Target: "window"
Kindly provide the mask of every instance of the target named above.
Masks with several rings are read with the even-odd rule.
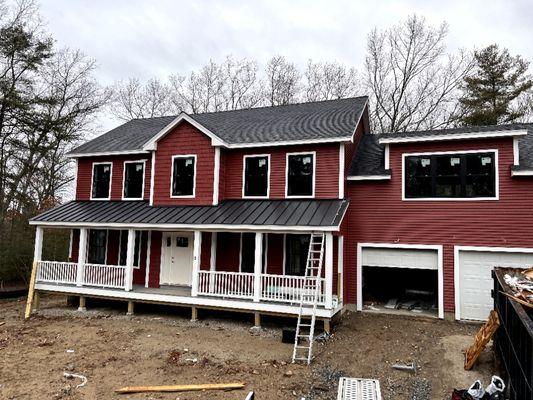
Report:
[[[130,161],[126,161],[124,164],[123,191],[123,199],[143,199],[144,183],[144,171],[145,163],[144,161],[134,162]]]
[[[172,173],[171,197],[194,197],[195,193],[195,176],[196,156],[173,156]]]
[[[405,198],[409,199],[424,198],[496,198],[496,152],[476,152],[476,153],[420,155],[406,156],[404,161],[405,171],[404,183],[405,187]]]
[[[94,163],[93,165],[92,184],[91,199],[110,199],[111,177],[112,163]]]
[[[88,245],[87,262],[90,264],[106,264],[107,244],[107,230],[103,230],[91,229],[88,236]]]
[[[287,154],[287,179],[286,196],[288,197],[292,196],[297,197],[312,197],[314,194],[314,160],[315,156],[314,153],[309,153],[305,154]]]
[[[268,197],[269,193],[269,156],[244,156],[244,171],[243,197]]]
[[[287,234],[285,240],[285,274],[288,275],[304,276],[308,254],[310,235],[297,235]]]
[[[119,265],[126,265],[127,261],[127,254],[128,234],[128,230],[120,230],[119,249]],[[142,232],[140,231],[135,231],[135,239],[134,250],[133,265],[136,269],[140,267],[141,238]]]
[[[241,233],[241,253],[240,268],[240,272],[254,273],[255,259],[255,233]],[[267,250],[266,246],[267,240],[267,234],[263,234],[263,242],[262,246],[263,254],[262,253],[263,271],[267,270],[266,269],[266,254]]]

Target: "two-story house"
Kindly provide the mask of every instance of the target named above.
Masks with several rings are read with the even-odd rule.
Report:
[[[490,288],[491,269],[496,265],[521,266],[533,265],[533,217],[529,203],[533,197],[533,138],[528,125],[508,125],[382,135],[370,135],[366,97],[233,111],[132,120],[74,150],[70,155],[77,163],[76,198],[30,220],[36,227],[35,259],[38,268],[36,290],[125,300],[132,306],[133,302],[154,302],[192,307],[194,318],[198,307],[290,315],[297,315],[311,232],[325,233],[324,264],[317,317],[327,322],[345,307],[363,310],[365,302],[395,308],[401,299],[415,298],[411,308],[443,318],[447,311],[459,319],[484,319],[491,307]],[[41,260],[44,228],[71,229],[70,262]]]

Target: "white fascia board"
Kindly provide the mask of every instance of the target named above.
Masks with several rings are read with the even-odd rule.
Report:
[[[143,154],[148,154],[151,152],[140,149],[138,150],[133,150],[111,151],[98,152],[88,153],[73,153],[67,154],[68,159],[69,158],[81,158],[86,157],[107,156],[120,155]]]
[[[260,225],[226,225],[208,224],[204,225],[184,224],[158,224],[136,223],[126,224],[128,223],[107,223],[85,222],[56,222],[34,221],[29,221],[30,225],[46,227],[68,228],[69,227],[104,228],[113,229],[127,229],[150,230],[170,231],[174,230],[195,231],[226,231],[230,232],[235,231],[266,232],[311,232],[315,231],[330,232],[336,232],[340,230],[340,225],[334,226],[294,226]]]
[[[181,122],[185,121],[189,123],[206,135],[211,138],[212,146],[226,146],[226,143],[212,132],[204,126],[199,123],[187,114],[182,112],[172,121],[147,142],[143,146],[143,150],[148,151],[153,151],[157,149],[157,142],[163,137],[167,134],[176,126]]]
[[[379,144],[402,143],[422,142],[433,141],[447,141],[456,140],[479,139],[523,136],[527,135],[527,130],[507,130],[505,131],[481,132],[469,132],[458,134],[448,134],[438,135],[440,134],[414,137],[392,137],[379,139]]]
[[[511,176],[533,176],[533,170],[517,170],[515,171],[511,171]]]
[[[358,181],[377,180],[389,180],[391,179],[391,175],[360,175],[358,176],[349,176],[348,175],[347,180],[352,181]]]
[[[265,142],[243,143],[228,144],[224,146],[230,149],[243,148],[266,147],[286,146],[293,145],[317,144],[330,143],[349,142],[351,141],[350,137],[336,137],[334,138],[305,139],[303,140],[281,141],[277,142]]]

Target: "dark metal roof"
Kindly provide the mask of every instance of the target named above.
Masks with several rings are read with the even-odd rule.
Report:
[[[160,227],[180,225],[203,226],[221,226],[229,228],[233,226],[248,226],[258,228],[266,226],[282,229],[293,227],[335,228],[339,226],[348,206],[348,200],[301,200],[227,200],[216,206],[151,206],[145,201],[132,202],[120,201],[72,201],[56,207],[33,218],[30,223],[36,225],[58,224],[67,226],[89,224],[87,225],[110,224],[137,225],[156,225]]]
[[[328,139],[351,138],[367,102],[367,96],[352,98],[313,102],[270,107],[265,107],[209,113],[194,114],[188,115],[194,120],[205,127],[229,145],[237,144],[272,143],[288,141],[299,141],[315,139]],[[87,154],[105,152],[125,152],[142,151],[143,145],[174,120],[178,116],[167,116],[144,119],[134,119],[72,150],[70,154]]]
[[[350,165],[349,176],[380,175],[389,175],[390,171],[385,170],[384,165],[384,145],[380,145],[378,141],[379,135],[367,134],[362,135],[358,146]]]

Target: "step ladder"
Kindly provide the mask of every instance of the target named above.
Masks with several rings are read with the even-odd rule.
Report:
[[[310,237],[309,249],[307,259],[304,282],[301,291],[301,295],[292,360],[293,363],[305,361],[309,365],[312,359],[312,351],[316,318],[316,312],[317,306],[321,292],[321,280],[325,240],[325,235],[322,233],[312,233]]]

